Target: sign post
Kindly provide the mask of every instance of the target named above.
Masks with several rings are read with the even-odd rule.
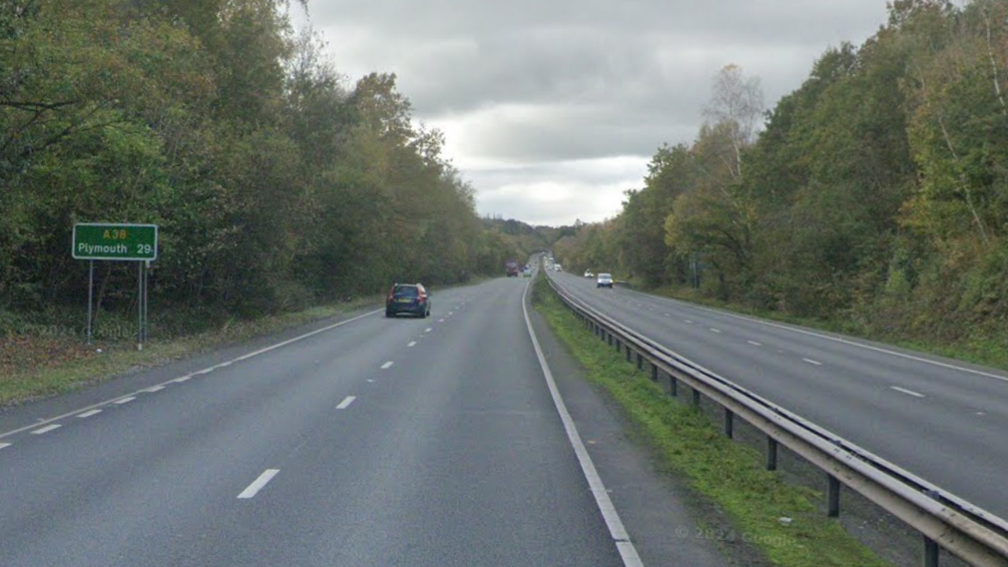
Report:
[[[144,340],[146,336],[147,298],[147,272],[152,261],[156,260],[158,251],[158,226],[150,224],[110,223],[78,223],[73,226],[72,258],[90,261],[89,274],[88,345],[91,341],[92,329],[93,264],[95,260],[120,261],[135,261],[139,262],[138,277],[138,350],[142,350]]]

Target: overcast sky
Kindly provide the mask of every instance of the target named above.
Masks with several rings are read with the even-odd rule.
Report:
[[[619,214],[624,189],[641,187],[648,161],[662,143],[692,143],[702,123],[701,110],[710,96],[712,79],[722,67],[733,62],[761,80],[767,108],[802,84],[815,60],[827,49],[847,40],[860,45],[886,21],[885,0],[459,0],[308,0],[311,25],[324,34],[334,66],[352,82],[371,71],[396,72],[398,89],[412,101],[415,120],[443,130],[447,138],[446,153],[476,189],[478,212],[552,226],[599,221]],[[296,23],[304,23],[298,8],[293,12]]]

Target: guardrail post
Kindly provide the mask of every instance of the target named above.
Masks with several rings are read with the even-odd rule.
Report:
[[[699,391],[698,390],[694,389],[692,393],[692,402],[695,407],[699,407],[701,403],[701,396]]]
[[[621,350],[621,342],[618,336],[615,340],[615,349],[618,354]]]
[[[670,375],[670,395],[674,397],[678,397],[678,381],[675,376]]]
[[[767,436],[767,446],[766,467],[768,471],[777,471],[778,441],[772,437]]]
[[[628,344],[626,346],[625,344],[626,360],[627,362],[631,362],[632,351],[631,350]]]
[[[609,332],[608,334],[607,332],[608,338],[608,344],[609,346],[613,346],[613,336],[611,332]]]
[[[836,477],[830,474],[827,474],[828,484],[828,491],[827,495],[828,505],[828,517],[834,518],[839,517],[840,507],[840,497],[841,483]]]
[[[926,536],[922,536],[924,541],[924,550],[922,563],[923,567],[939,567],[939,562],[940,548],[937,542]]]
[[[651,377],[652,381],[658,381],[659,375],[659,371],[658,366],[652,363],[651,366]]]
[[[639,370],[643,370],[643,356],[641,353],[637,353],[637,369]]]
[[[724,410],[724,430],[725,434],[728,439],[733,439],[733,429],[734,413],[730,409],[726,408]]]

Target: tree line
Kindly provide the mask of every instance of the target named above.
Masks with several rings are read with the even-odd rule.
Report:
[[[463,281],[478,273],[500,274],[505,260],[522,252],[514,240],[476,215],[473,190],[443,154],[444,135],[414,122],[410,100],[396,89],[396,75],[372,72],[350,86],[324,54],[325,40],[310,29],[294,30],[286,0],[3,0],[0,10],[0,313],[34,313],[86,302],[87,265],[70,257],[71,226],[78,222],[154,223],[160,226],[160,252],[152,274],[152,295],[157,301],[184,309],[215,309],[251,315],[385,290],[391,281],[422,281],[437,285]],[[106,309],[128,310],[136,303],[135,264],[105,262],[96,267],[99,299]]]
[[[556,256],[577,269],[606,267],[649,286],[699,286],[700,293],[723,300],[800,316],[847,321],[879,332],[957,341],[978,333],[1003,335],[1008,309],[1008,1],[974,0],[961,7],[939,0],[896,0],[889,4],[888,21],[860,47],[846,42],[821,54],[804,83],[762,115],[758,81],[732,65],[717,75],[703,125],[692,144],[662,145],[651,160],[641,188],[627,191],[622,210],[614,219],[588,225],[556,244]]]

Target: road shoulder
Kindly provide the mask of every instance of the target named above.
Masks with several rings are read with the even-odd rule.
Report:
[[[718,508],[696,494],[685,480],[668,471],[663,471],[644,440],[608,393],[585,380],[580,366],[553,333],[538,312],[530,310],[532,324],[557,385],[577,428],[644,565],[707,567],[730,565],[768,566],[768,562],[759,558],[759,552],[733,538],[719,536],[733,533],[726,517]]]

